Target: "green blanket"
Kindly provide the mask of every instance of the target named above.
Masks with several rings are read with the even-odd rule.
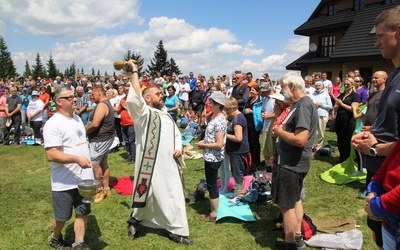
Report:
[[[229,202],[230,198],[227,197],[233,197],[233,193],[228,193],[224,194],[219,195],[219,203],[218,210],[217,221],[223,218],[228,217],[232,217],[245,221],[256,221],[256,220],[253,215],[250,206],[247,204],[242,203],[239,205],[233,205],[235,204]]]
[[[338,164],[334,166],[330,169],[321,174],[321,179],[329,183],[336,184],[346,184],[352,182],[366,179],[366,175],[367,174],[363,173],[360,175],[354,175],[354,172],[357,171],[357,164],[353,159],[351,155],[347,160]]]

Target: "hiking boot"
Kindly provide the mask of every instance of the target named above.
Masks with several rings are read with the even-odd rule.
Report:
[[[105,190],[99,190],[94,197],[94,202],[95,204],[99,203],[103,201],[106,195],[104,191]]]
[[[57,239],[53,237],[53,234],[51,234],[48,238],[48,242],[50,246],[56,249],[71,249],[71,248],[67,246],[65,241],[63,240],[62,235]]]
[[[74,243],[72,246],[72,250],[90,250],[90,248],[83,242],[79,243]]]
[[[200,219],[201,221],[208,222],[216,222],[216,217],[214,217],[209,214],[201,214]]]
[[[178,243],[188,246],[190,246],[194,245],[193,241],[189,240],[187,236],[182,236],[175,234],[170,233],[169,236],[170,239],[175,242]]]

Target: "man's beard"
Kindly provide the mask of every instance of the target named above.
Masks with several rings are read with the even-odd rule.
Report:
[[[286,104],[287,103],[291,103],[292,101],[293,96],[289,89],[284,89],[286,90],[282,90],[282,95],[284,96]]]
[[[160,109],[160,110],[164,107],[164,103],[157,102],[153,102],[152,104],[153,108]]]

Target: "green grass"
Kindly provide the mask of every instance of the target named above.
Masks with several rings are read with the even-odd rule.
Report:
[[[47,238],[50,233],[53,214],[51,202],[50,173],[50,164],[46,161],[43,147],[37,146],[20,147],[16,146],[0,146],[1,163],[0,168],[0,249],[50,249],[47,244]],[[256,223],[244,223],[234,220],[227,220],[222,223],[213,224],[199,221],[199,215],[207,210],[209,206],[207,198],[204,202],[192,202],[187,205],[187,212],[190,230],[190,238],[196,243],[191,249],[272,249],[276,240],[282,237],[281,232],[271,230],[277,226],[270,220],[278,214],[278,209],[274,206],[260,205]],[[366,215],[363,210],[363,200],[357,198],[365,182],[356,182],[346,185],[339,186],[326,183],[319,178],[320,174],[338,162],[338,153],[336,149],[332,157],[314,159],[309,173],[306,179],[306,199],[304,203],[305,211],[311,218],[331,220],[350,217],[356,219],[364,238],[363,249],[376,249],[372,240],[371,234],[366,224]],[[181,249],[186,248],[169,240],[165,231],[145,228],[140,231],[137,238],[132,240],[126,236],[126,220],[128,219],[131,196],[122,196],[117,194],[112,189],[112,197],[92,206],[92,213],[89,217],[88,227],[85,240],[92,249]],[[122,158],[126,153],[121,149],[108,157],[112,178],[132,175],[134,171],[134,166],[123,162]],[[204,176],[203,159],[186,161],[187,167],[184,172],[189,192],[193,192],[195,184]],[[66,224],[64,233],[68,241],[73,241],[73,225],[71,221]],[[336,134],[327,132],[327,141],[335,145]]]

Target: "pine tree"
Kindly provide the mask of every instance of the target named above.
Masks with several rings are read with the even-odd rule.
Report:
[[[33,66],[32,75],[34,79],[37,79],[37,77],[42,77],[40,78],[46,77],[46,70],[41,60],[39,52],[38,52],[35,60],[36,64],[34,65]]]
[[[59,72],[56,66],[52,57],[52,54],[50,54],[49,59],[47,63],[48,71],[47,70],[48,74],[48,77],[54,79],[58,74],[59,76]]]
[[[105,71],[104,76],[108,76],[107,71]]]
[[[100,70],[98,70],[97,75],[99,78],[100,76]]]
[[[75,76],[76,72],[76,67],[74,62],[73,62],[70,67],[69,70],[69,76],[67,77],[74,76]]]
[[[70,71],[69,68],[66,68],[65,73],[64,71],[64,76],[67,77],[70,75]]]
[[[84,74],[84,70],[82,66],[81,70],[81,74]]]
[[[169,75],[172,75],[172,73],[177,73],[175,74],[179,75],[183,73],[181,72],[178,65],[176,65],[176,63],[173,58],[171,58],[169,64],[170,65],[169,70]]]
[[[27,78],[27,77],[32,75],[31,69],[29,64],[28,61],[29,60],[26,60],[25,69],[24,74],[23,72],[23,77]]]
[[[15,67],[11,57],[11,53],[9,52],[5,41],[3,37],[1,35],[0,38],[0,78],[4,78],[9,77],[7,78],[13,77],[17,77],[18,75]]]
[[[95,71],[93,66],[92,69],[92,74],[90,75],[94,76],[95,75]]]
[[[133,59],[137,61],[137,63],[139,75],[141,75],[144,73],[143,69],[144,59],[142,58],[140,53],[135,53],[130,50],[128,50],[126,54],[124,56],[124,61],[127,61]],[[132,72],[132,71],[129,66],[128,66],[124,68],[124,72],[127,73]]]
[[[151,59],[150,65],[148,65],[148,69],[146,70],[149,74],[154,75],[159,71],[161,72],[161,75],[168,75],[169,73],[169,62],[167,58],[168,57],[167,52],[164,47],[162,40],[160,40],[154,53],[154,57],[155,58]]]

